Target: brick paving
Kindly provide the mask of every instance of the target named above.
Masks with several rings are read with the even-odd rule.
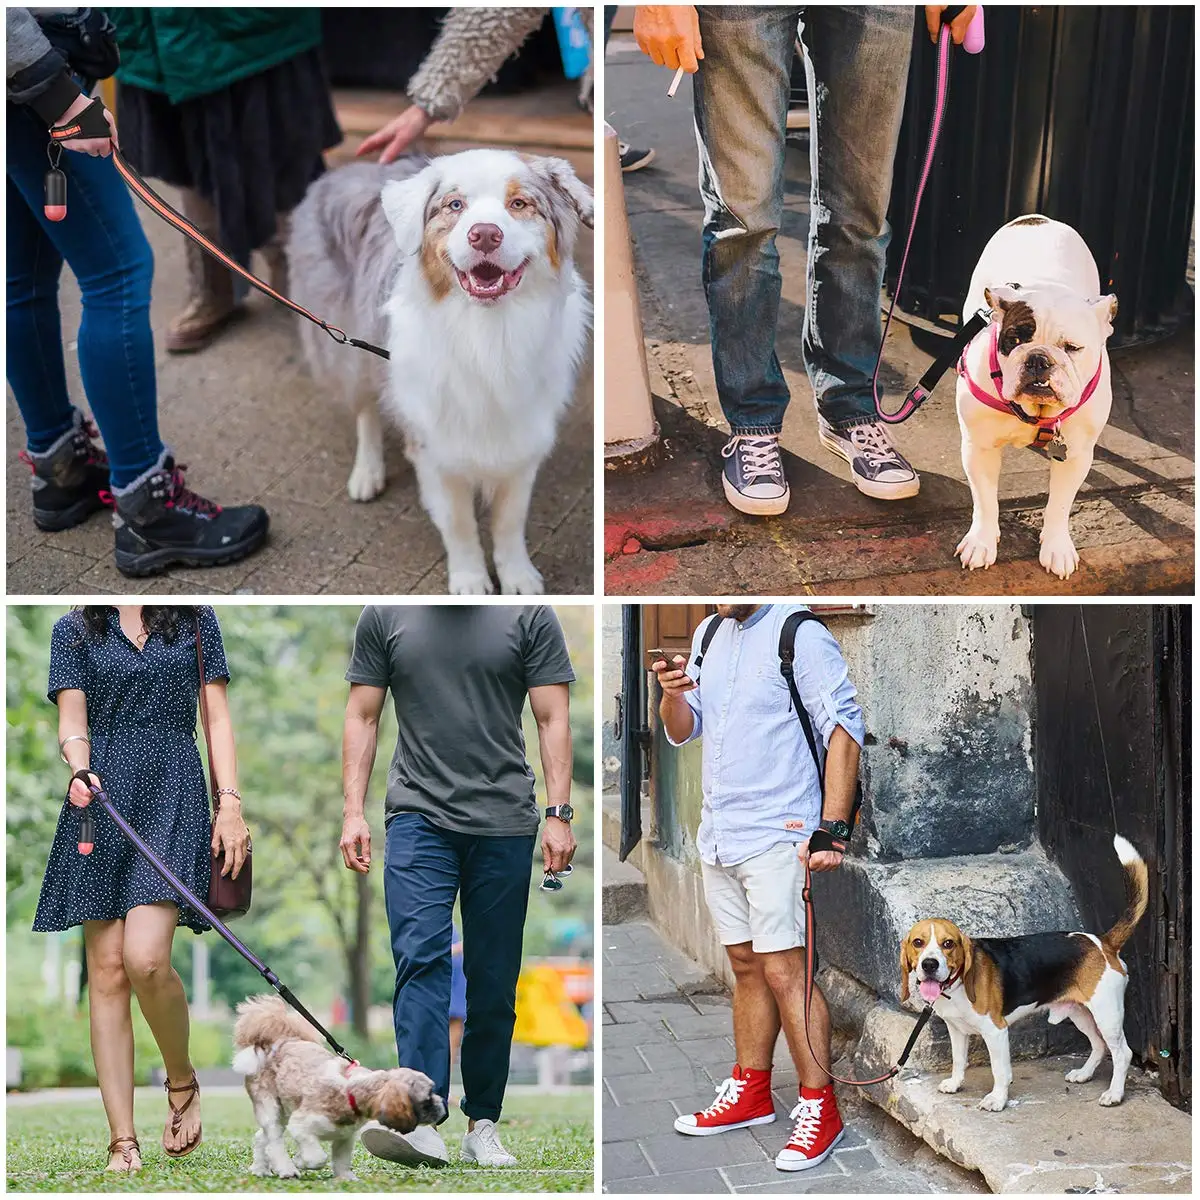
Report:
[[[672,1129],[675,1116],[707,1106],[734,1062],[729,999],[722,986],[667,943],[651,924],[635,923],[603,927],[602,1138],[602,1178],[605,1192],[618,1193],[811,1193],[815,1194],[918,1193],[976,1188],[965,1175],[962,1181],[941,1178],[941,1168],[919,1171],[888,1148],[895,1134],[887,1117],[852,1100],[842,1105],[848,1131],[831,1158],[803,1173],[780,1173],[772,1161],[791,1133],[788,1111],[795,1105],[797,1079],[781,1037],[772,1075],[777,1117],[775,1123],[704,1138],[681,1135]],[[911,1152],[924,1162],[931,1155],[913,1143]]]
[[[389,480],[385,493],[370,504],[352,503],[344,490],[354,453],[354,418],[319,392],[307,376],[295,333],[295,317],[256,292],[246,304],[247,315],[201,354],[169,356],[163,347],[166,325],[184,305],[184,238],[137,205],[156,257],[151,316],[155,336],[161,432],[189,469],[188,482],[200,492],[224,503],[262,502],[271,514],[272,534],[264,550],[241,563],[214,569],[177,569],[151,580],[125,580],[112,564],[112,532],[107,514],[97,514],[81,527],[59,534],[41,534],[32,523],[26,468],[16,460],[25,440],[18,412],[9,392],[7,410],[7,590],[10,595],[69,593],[336,594],[445,593],[447,584],[441,541],[419,504],[414,476],[395,433],[388,433],[386,456]],[[585,367],[554,452],[541,471],[530,513],[530,553],[552,595],[593,593],[593,387],[590,361]],[[62,305],[69,387],[73,400],[86,409],[74,341],[80,314],[78,289],[69,271],[63,271]],[[593,278],[592,237],[585,229],[578,245],[579,268],[590,284]],[[570,155],[589,182],[588,155]]]

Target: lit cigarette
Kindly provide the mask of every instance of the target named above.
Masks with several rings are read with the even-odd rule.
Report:
[[[684,69],[681,65],[677,70],[667,93],[668,98],[673,98],[684,75]]]

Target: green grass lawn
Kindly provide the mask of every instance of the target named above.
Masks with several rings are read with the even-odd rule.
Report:
[[[269,1192],[389,1191],[532,1192],[593,1190],[593,1100],[590,1092],[540,1096],[509,1096],[499,1130],[504,1144],[519,1160],[514,1169],[481,1169],[459,1162],[459,1148],[467,1119],[456,1109],[440,1130],[451,1150],[451,1164],[444,1169],[404,1169],[374,1158],[357,1145],[353,1167],[361,1182],[333,1185],[328,1165],[297,1180],[262,1179],[249,1174],[254,1123],[247,1097],[211,1094],[203,1098],[204,1143],[187,1159],[171,1160],[163,1153],[159,1140],[167,1109],[162,1096],[139,1092],[134,1109],[143,1151],[143,1170],[132,1176],[104,1172],[107,1128],[99,1101],[9,1106],[7,1114],[7,1189],[11,1192],[105,1191]]]

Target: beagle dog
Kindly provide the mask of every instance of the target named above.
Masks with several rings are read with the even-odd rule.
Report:
[[[1127,897],[1126,911],[1108,933],[1051,932],[1006,938],[969,938],[951,921],[939,918],[917,921],[902,941],[900,951],[901,1003],[907,1006],[914,991],[946,1023],[951,1043],[953,1073],[938,1086],[942,1093],[958,1093],[964,1081],[970,1033],[984,1037],[993,1073],[993,1090],[979,1102],[980,1109],[997,1112],[1005,1109],[1012,1078],[1008,1026],[1033,1012],[1048,1008],[1051,1025],[1068,1018],[1087,1036],[1092,1050],[1083,1066],[1066,1073],[1067,1082],[1080,1083],[1090,1081],[1108,1048],[1113,1060],[1112,1082],[1099,1098],[1101,1106],[1120,1104],[1132,1055],[1123,1031],[1127,969],[1119,953],[1146,910],[1148,898],[1147,865],[1132,845],[1118,834],[1113,843],[1125,873]]]

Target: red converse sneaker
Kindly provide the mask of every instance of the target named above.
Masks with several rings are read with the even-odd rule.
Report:
[[[775,1163],[778,1170],[797,1171],[813,1167],[825,1160],[844,1135],[844,1129],[831,1083],[820,1089],[801,1087],[799,1102],[789,1115],[796,1122],[787,1146],[777,1154]]]
[[[731,1130],[773,1122],[776,1118],[770,1087],[771,1071],[743,1069],[735,1064],[732,1075],[718,1086],[715,1102],[698,1113],[679,1116],[675,1122],[675,1130],[693,1136],[707,1136]]]

